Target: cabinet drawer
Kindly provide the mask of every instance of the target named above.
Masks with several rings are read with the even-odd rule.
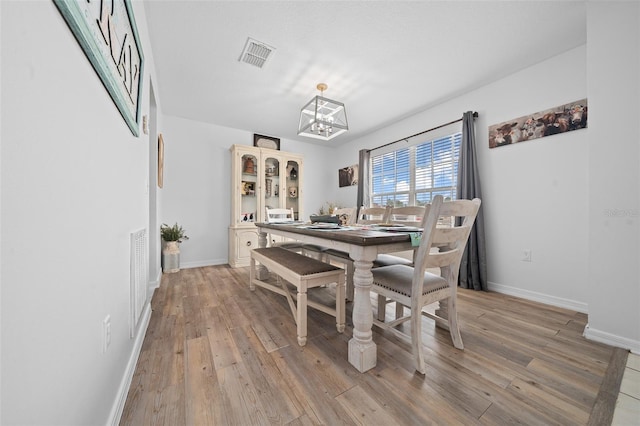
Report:
[[[258,236],[256,230],[242,230],[240,229],[232,231],[232,237],[231,239],[232,243],[229,262],[233,267],[248,266],[250,259],[250,250],[258,247]]]

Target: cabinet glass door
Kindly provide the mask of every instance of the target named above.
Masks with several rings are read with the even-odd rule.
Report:
[[[286,208],[293,208],[295,220],[303,220],[303,218],[299,218],[299,180],[300,166],[298,162],[289,160],[286,167]]]
[[[241,157],[241,183],[240,187],[241,205],[241,210],[239,215],[236,219],[237,223],[255,222],[257,220],[258,202],[257,194],[259,182],[258,181],[259,172],[258,170],[259,166],[257,158],[254,155],[246,154]]]
[[[280,177],[280,161],[274,157],[266,157],[264,161],[264,203],[263,205],[268,208],[281,208],[282,206],[281,202],[282,184]]]

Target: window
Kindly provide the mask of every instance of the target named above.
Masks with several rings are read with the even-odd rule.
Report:
[[[371,157],[371,186],[372,190],[371,199],[372,205],[389,206],[422,205],[429,204],[434,196],[440,194],[446,199],[455,199],[456,193],[458,162],[461,138],[461,132],[376,156]]]

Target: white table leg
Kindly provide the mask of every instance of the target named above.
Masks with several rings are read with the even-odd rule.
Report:
[[[372,330],[373,320],[372,307],[370,297],[370,291],[373,280],[373,276],[371,272],[372,263],[376,256],[377,250],[373,247],[354,247],[350,255],[354,261],[355,269],[353,280],[354,281],[353,330],[353,337],[350,339],[348,349],[348,360],[358,371],[364,372],[376,366],[376,346],[372,339]]]

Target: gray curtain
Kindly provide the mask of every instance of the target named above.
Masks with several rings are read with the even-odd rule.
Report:
[[[369,173],[370,151],[366,149],[359,150],[358,188],[356,205],[358,214],[361,207],[364,206],[369,206]]]
[[[487,290],[487,268],[485,242],[485,232],[483,216],[483,208],[481,204],[474,226],[471,231],[470,236],[461,261],[459,280],[459,287],[478,290]],[[458,170],[457,199],[469,199],[478,198],[482,199],[475,145],[474,113],[469,111],[464,113],[462,123],[462,138],[460,150]]]

